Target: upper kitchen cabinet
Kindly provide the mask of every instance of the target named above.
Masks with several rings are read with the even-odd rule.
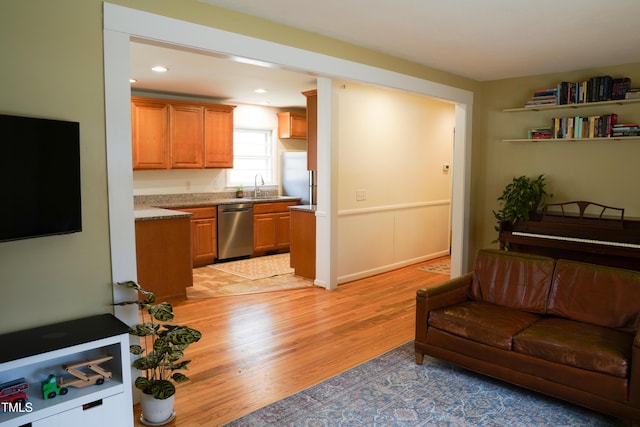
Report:
[[[211,105],[204,108],[204,133],[205,167],[212,168],[233,168],[233,106],[223,105]]]
[[[170,117],[169,127],[170,131],[171,163],[171,168],[176,169],[181,168],[203,168],[204,164],[204,146],[203,142],[204,132],[203,107],[197,106],[178,104],[169,105]]]
[[[278,137],[281,139],[307,139],[307,128],[306,115],[302,113],[290,112],[282,112],[277,114],[278,116]]]
[[[148,98],[132,97],[132,117],[133,169],[233,168],[233,111],[236,106]]]
[[[304,92],[307,102],[306,126],[307,128],[307,170],[317,171],[317,91],[316,89]]]
[[[165,169],[169,167],[169,141],[168,134],[169,112],[169,107],[167,103],[161,100],[132,98],[131,104],[132,106],[131,114],[132,118],[132,139],[133,169]]]

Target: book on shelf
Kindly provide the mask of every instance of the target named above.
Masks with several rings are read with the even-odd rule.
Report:
[[[611,100],[617,100],[626,99],[626,95],[630,88],[631,79],[627,77],[619,78],[613,79],[612,85],[611,96]]]
[[[617,124],[613,126],[612,132],[612,136],[616,137],[631,136],[640,136],[640,126],[636,123],[624,123],[620,124]]]
[[[553,137],[552,127],[543,127],[541,128],[533,128],[529,130],[528,134],[528,138],[531,139],[552,139]]]
[[[631,89],[627,89],[624,99],[640,99],[640,88],[629,88]]]
[[[530,100],[525,104],[525,108],[537,107],[551,105],[557,105],[557,88],[546,88],[535,90]]]

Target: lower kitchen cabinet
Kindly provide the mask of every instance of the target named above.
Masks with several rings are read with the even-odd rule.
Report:
[[[299,204],[296,202],[270,202],[268,203],[258,203],[254,204],[253,212],[254,216],[254,236],[253,245],[254,255],[261,255],[270,252],[285,252],[289,250],[290,244],[290,217],[289,207]]]
[[[190,217],[186,217],[141,220],[135,221],[138,282],[146,290],[154,292],[158,300],[174,297],[186,298],[186,288],[193,285],[191,236],[192,234]]]
[[[311,279],[315,279],[316,269],[316,225],[315,210],[291,209],[291,234],[290,263],[295,275]]]
[[[20,343],[4,347],[0,359],[0,383],[21,379],[29,387],[21,391],[26,393],[26,405],[0,411],[0,426],[8,427],[29,425],[35,427],[133,426],[133,409],[128,326],[110,314],[102,314],[6,334],[0,336],[3,343]],[[104,383],[77,387],[68,386],[66,393],[56,393],[55,397],[44,399],[40,383],[50,375],[72,379],[71,375],[66,372],[63,365],[73,364],[107,356],[112,359],[99,363],[100,367],[111,374],[110,378],[104,377]],[[90,376],[95,373],[85,368]]]
[[[208,207],[195,207],[179,208],[180,211],[192,213],[191,222],[192,258],[192,267],[198,267],[208,265],[213,263],[217,255],[217,239],[216,206]]]

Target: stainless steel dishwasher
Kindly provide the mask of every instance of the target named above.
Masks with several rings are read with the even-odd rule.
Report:
[[[218,259],[221,260],[252,255],[253,249],[253,205],[249,203],[232,204],[218,205],[217,211],[218,245]]]

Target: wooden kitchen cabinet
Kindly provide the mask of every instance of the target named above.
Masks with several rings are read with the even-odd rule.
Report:
[[[170,120],[169,124],[170,134],[169,138],[171,155],[171,168],[175,169],[194,168],[203,168],[204,164],[204,126],[203,107],[181,104],[169,104]]]
[[[214,205],[209,207],[197,207],[179,208],[180,211],[192,213],[191,222],[192,267],[198,267],[208,265],[213,263],[217,255],[217,233],[216,210]]]
[[[169,107],[167,103],[161,100],[156,100],[140,98],[132,98],[131,104],[133,169],[167,169],[169,166]]]
[[[294,270],[295,275],[315,280],[316,270],[316,225],[315,210],[307,209],[291,209],[291,234],[290,257],[290,265]]]
[[[298,202],[272,202],[267,203],[258,203],[254,204],[253,212],[254,216],[254,240],[253,245],[254,255],[260,255],[269,252],[286,252],[290,246],[290,217],[289,206],[297,205]]]
[[[205,153],[204,158],[205,162],[204,166],[208,168],[233,168],[233,109],[236,107],[224,105],[208,106],[204,108],[204,149]]]
[[[135,221],[136,249],[136,254],[138,281],[146,290],[154,292],[158,300],[175,297],[186,298],[186,288],[193,285],[191,246],[191,232],[190,217],[186,217],[142,220]]]
[[[281,139],[307,139],[307,130],[306,115],[302,113],[290,112],[281,112],[277,113],[278,119],[278,137]]]
[[[220,168],[233,168],[233,111],[236,106],[136,97],[132,97],[132,133],[133,169],[149,169]]]
[[[307,170],[317,171],[317,90],[312,90],[310,91],[303,92],[307,100],[306,126],[307,126]]]

